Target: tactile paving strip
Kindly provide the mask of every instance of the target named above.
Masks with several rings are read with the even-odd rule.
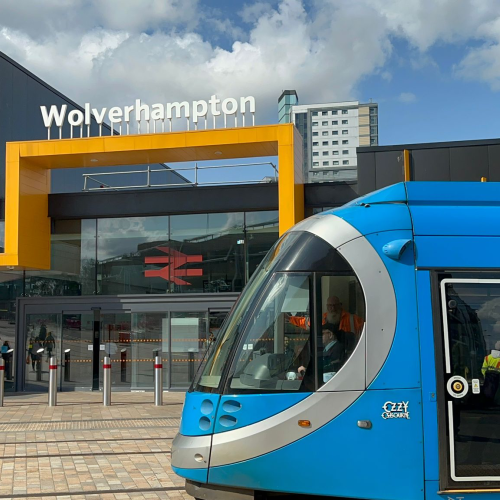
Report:
[[[149,419],[123,419],[101,420],[60,421],[58,422],[28,422],[0,424],[0,432],[30,431],[73,430],[103,429],[109,429],[139,427],[178,427],[180,424],[180,418],[153,418]]]

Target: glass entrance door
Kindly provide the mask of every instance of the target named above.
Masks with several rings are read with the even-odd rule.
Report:
[[[102,368],[104,357],[109,356],[111,363],[111,377],[112,391],[121,390],[130,390],[131,386],[133,368],[132,364],[139,361],[133,354],[132,344],[131,313],[126,311],[110,312],[106,311],[101,313],[101,332],[100,353],[99,357],[100,361],[99,369],[100,377],[100,386],[102,389],[103,383],[103,372]]]
[[[211,339],[215,339],[228,310],[236,298],[223,295],[204,302],[192,303],[191,297],[179,302],[179,297],[152,297],[146,299],[142,296],[126,297],[32,297],[19,299],[19,319],[16,329],[16,345],[21,346],[14,351],[11,367],[16,390],[48,391],[48,366],[47,357],[51,354],[56,356],[58,364],[58,390],[63,391],[88,390],[101,391],[103,382],[103,359],[107,353],[111,359],[112,391],[152,391],[154,387],[154,357],[161,356],[163,363],[164,389],[187,389],[192,381]],[[50,330],[52,339],[45,340]]]
[[[445,366],[444,388],[446,411],[447,445],[449,478],[448,482],[453,486],[477,488],[498,488],[500,484],[500,280],[443,279],[441,283],[441,296],[444,338]]]
[[[61,350],[61,314],[30,314],[26,316],[26,357],[25,380],[25,390],[31,392],[48,391],[49,373],[49,361],[51,356],[59,357]],[[5,366],[6,378],[7,382],[11,379],[13,371],[13,356],[8,352]]]
[[[70,312],[65,311],[62,315],[62,330],[60,355],[58,357],[60,368],[59,378],[60,382],[59,386],[61,391],[85,390],[92,390],[93,380],[94,331],[94,313]]]
[[[170,340],[171,346],[170,351],[171,357],[170,369],[171,385],[172,388],[185,388],[189,387],[200,364],[206,351],[209,337],[208,313],[199,311],[201,312],[170,312]]]

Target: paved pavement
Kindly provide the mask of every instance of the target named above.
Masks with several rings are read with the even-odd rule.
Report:
[[[58,407],[47,407],[47,395],[15,395],[5,397],[5,406],[0,409],[0,499],[40,499],[49,500],[117,499],[192,499],[184,490],[184,481],[172,472],[170,464],[171,442],[178,429],[184,393],[164,393],[164,406],[154,407],[152,393],[112,393],[112,407],[102,407],[102,394],[81,392],[58,393]]]

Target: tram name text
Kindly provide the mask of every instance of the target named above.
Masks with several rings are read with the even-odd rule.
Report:
[[[384,411],[381,415],[383,419],[410,419],[410,414],[408,410],[409,405],[409,401],[396,403],[388,401],[382,407]]]

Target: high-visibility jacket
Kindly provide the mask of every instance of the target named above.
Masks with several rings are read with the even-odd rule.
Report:
[[[487,371],[495,371],[500,373],[500,357],[495,357],[491,354],[485,357],[482,367],[482,371],[484,377]]]
[[[361,333],[364,323],[363,319],[356,315],[343,310],[341,314],[341,317],[339,325],[339,329],[348,332],[352,332],[357,334]],[[298,327],[305,329],[310,329],[310,317],[297,317],[293,316],[289,318],[290,323]],[[327,313],[324,313],[322,319],[322,324],[327,324]]]

